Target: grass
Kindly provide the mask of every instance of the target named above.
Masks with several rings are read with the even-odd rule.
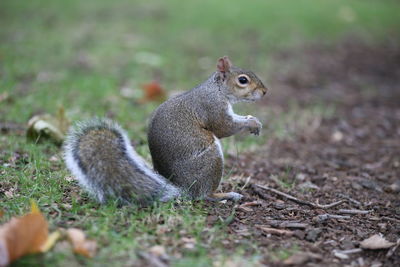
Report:
[[[146,120],[158,103],[137,104],[131,99],[122,97],[119,90],[123,87],[132,88],[138,95],[140,85],[156,79],[170,92],[185,90],[203,81],[214,69],[216,58],[228,54],[237,65],[253,69],[263,80],[267,80],[270,66],[270,55],[279,49],[311,41],[334,42],[345,35],[356,33],[365,39],[378,40],[397,28],[400,23],[399,6],[395,1],[313,1],[309,0],[287,1],[274,1],[255,0],[250,2],[236,1],[138,1],[18,1],[5,0],[0,2],[0,80],[0,95],[8,97],[0,103],[0,123],[9,122],[25,124],[34,113],[54,113],[63,105],[71,121],[95,116],[108,116],[120,122],[137,144],[137,151],[149,161],[149,155],[146,143]],[[0,207],[5,213],[0,222],[5,222],[13,216],[20,215],[27,211],[29,199],[35,199],[46,216],[53,231],[58,227],[76,227],[84,229],[90,237],[98,241],[100,250],[94,259],[81,258],[59,245],[48,254],[25,257],[16,262],[16,266],[31,265],[106,265],[111,262],[117,266],[128,265],[136,260],[138,251],[144,251],[155,245],[165,246],[174,266],[208,266],[214,263],[241,262],[257,262],[256,244],[244,243],[228,250],[223,242],[227,235],[223,221],[211,227],[207,226],[206,219],[208,211],[202,203],[164,204],[145,209],[139,209],[133,206],[119,208],[113,203],[101,206],[91,199],[72,181],[64,178],[69,176],[61,159],[60,149],[50,143],[35,144],[27,141],[23,135],[8,134],[0,136]],[[318,104],[301,109],[294,102],[284,114],[266,110],[257,110],[251,106],[240,106],[239,110],[268,120],[265,136],[288,138],[299,128],[305,128],[317,118],[329,116],[334,110]],[[258,147],[266,138],[241,137],[224,141],[224,151],[242,152]],[[195,246],[187,245],[186,238],[193,238]],[[233,259],[225,254],[236,255]]]

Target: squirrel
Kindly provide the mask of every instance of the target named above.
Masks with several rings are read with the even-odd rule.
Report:
[[[231,136],[245,129],[255,135],[259,135],[262,125],[258,119],[250,115],[244,116],[233,113],[232,104],[242,101],[253,101],[261,99],[268,90],[261,81],[253,72],[233,66],[228,57],[224,56],[217,61],[217,69],[205,82],[186,92],[171,98],[160,105],[151,116],[148,131],[148,142],[153,163],[154,170],[135,152],[126,133],[117,123],[105,118],[90,119],[79,123],[69,131],[64,144],[64,157],[67,167],[85,189],[101,203],[113,198],[124,204],[133,202],[142,205],[147,205],[154,201],[166,202],[178,198],[186,197],[190,199],[229,200],[238,201],[243,195],[234,192],[224,193],[215,193],[223,174],[223,153],[219,139]]]

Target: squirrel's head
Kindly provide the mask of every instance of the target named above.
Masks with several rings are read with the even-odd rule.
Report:
[[[226,55],[218,60],[217,67],[217,75],[219,76],[219,80],[223,83],[225,92],[231,102],[248,101],[254,101],[262,98],[266,93],[267,89],[261,81],[253,72],[246,70],[241,69],[237,67],[233,66],[231,62]]]

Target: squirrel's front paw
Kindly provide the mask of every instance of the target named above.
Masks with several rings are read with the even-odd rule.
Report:
[[[262,124],[261,123],[257,118],[250,115],[248,115],[246,116],[248,127],[248,128],[251,134],[258,135],[259,135],[262,128]]]

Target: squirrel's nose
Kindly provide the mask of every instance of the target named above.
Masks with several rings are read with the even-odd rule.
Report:
[[[261,89],[263,93],[263,95],[265,95],[268,89],[266,87],[262,87],[262,89]]]

